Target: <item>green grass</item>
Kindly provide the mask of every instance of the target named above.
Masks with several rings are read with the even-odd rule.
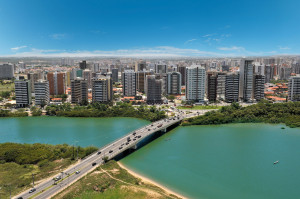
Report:
[[[94,171],[90,173],[85,177],[81,179],[54,197],[54,199],[69,199],[73,198],[80,199],[120,199],[132,199],[155,198],[161,199],[178,198],[175,196],[169,195],[162,190],[158,187],[150,184],[143,183],[140,179],[136,178],[123,169],[114,161],[110,161],[107,163],[99,167]],[[113,178],[106,174],[103,170],[107,171]]]
[[[15,84],[14,83],[8,84],[1,84],[0,82],[0,92],[9,91],[13,91],[14,90]]]
[[[179,109],[192,110],[204,110],[217,109],[221,109],[222,107],[223,106],[209,105],[203,105],[205,106],[200,105],[196,105],[192,107],[192,108],[181,106],[176,107]]]
[[[32,174],[35,174],[35,180],[36,182],[40,180],[53,175],[59,173],[60,169],[66,168],[68,166],[73,162],[69,159],[62,159],[64,160],[50,162],[48,165],[42,167],[32,164],[28,164],[22,165],[12,162],[0,164],[0,188],[1,186],[0,194],[0,198],[9,198],[9,193],[11,188],[12,195],[16,195],[16,194],[29,188],[32,186]]]

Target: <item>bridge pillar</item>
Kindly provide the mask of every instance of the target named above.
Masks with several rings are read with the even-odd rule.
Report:
[[[167,128],[166,128],[161,131],[165,133],[167,132]]]
[[[137,149],[137,145],[135,145],[131,147],[131,149],[136,150]]]

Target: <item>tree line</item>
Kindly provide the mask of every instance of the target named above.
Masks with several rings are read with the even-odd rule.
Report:
[[[290,127],[300,127],[300,102],[275,103],[271,103],[265,100],[263,100],[256,104],[245,107],[240,106],[238,103],[233,103],[229,106],[222,107],[220,110],[208,112],[205,115],[192,118],[185,120],[182,125],[205,125],[216,124],[239,123],[252,123],[256,122],[275,123],[283,123]]]

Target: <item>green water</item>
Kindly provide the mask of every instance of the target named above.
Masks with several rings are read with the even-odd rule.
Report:
[[[164,185],[169,188],[190,198],[217,199],[282,199],[291,199],[300,198],[300,128],[293,129],[286,127],[281,130],[282,125],[256,124],[230,124],[232,125],[178,127],[123,159],[121,162],[131,169],[147,177]],[[275,160],[279,160],[279,164],[273,165]]]
[[[100,147],[105,145],[136,129],[149,123],[148,121],[132,118],[76,118],[54,117],[26,117],[22,118],[0,118],[0,143],[8,142],[25,143],[36,143],[59,144],[67,143],[71,145],[75,143],[80,146],[95,146]]]

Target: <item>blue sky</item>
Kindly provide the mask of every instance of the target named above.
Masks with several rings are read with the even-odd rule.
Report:
[[[197,0],[193,1],[163,0],[85,0],[80,1],[72,0],[0,0],[0,56],[80,56],[108,55],[137,56],[262,56],[282,54],[300,54],[300,17],[299,13],[300,5],[300,0]]]

